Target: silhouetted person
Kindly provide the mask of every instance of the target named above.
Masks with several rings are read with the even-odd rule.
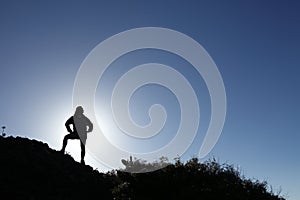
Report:
[[[67,145],[68,139],[80,139],[81,149],[81,164],[85,164],[84,160],[85,154],[85,146],[87,137],[87,133],[92,131],[93,129],[93,125],[89,119],[83,114],[84,112],[83,108],[80,106],[78,106],[75,111],[74,116],[72,116],[67,120],[65,124],[66,128],[69,133],[64,137],[63,144],[63,148],[62,146],[61,152],[65,152],[65,149]],[[72,125],[72,130],[70,126],[70,125]]]

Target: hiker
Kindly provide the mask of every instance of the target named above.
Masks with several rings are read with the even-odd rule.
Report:
[[[87,137],[87,133],[92,131],[93,129],[93,125],[89,119],[84,115],[84,111],[82,106],[78,106],[75,111],[74,116],[72,116],[67,120],[65,124],[66,128],[69,133],[64,137],[63,142],[63,146],[61,150],[64,153],[67,145],[68,139],[80,139],[81,149],[81,164],[85,164],[84,158],[85,156],[85,146]],[[72,125],[72,130],[70,126],[70,125]]]

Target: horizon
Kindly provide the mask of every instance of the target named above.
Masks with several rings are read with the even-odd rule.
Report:
[[[267,1],[237,2],[205,1],[175,2],[169,1],[163,2],[113,1],[109,2],[57,1],[1,1],[0,6],[1,40],[0,53],[1,77],[0,88],[2,92],[0,126],[6,126],[7,136],[21,136],[46,142],[52,149],[59,150],[62,146],[63,137],[67,134],[64,123],[74,112],[74,87],[80,68],[91,51],[100,43],[115,35],[132,29],[146,27],[158,27],[177,31],[186,35],[200,44],[212,58],[220,73],[226,91],[227,107],[225,122],[221,135],[212,149],[202,160],[213,158],[240,167],[245,176],[267,181],[275,191],[281,190],[288,200],[300,200],[300,171],[299,147],[300,137],[299,131],[300,107],[300,79],[299,42],[300,28],[300,3],[296,1],[281,2]],[[95,115],[87,108],[85,114],[93,119],[93,123],[103,127],[105,138],[121,149],[143,154],[160,148],[173,138],[181,120],[180,102],[169,88],[156,84],[145,85],[134,92],[128,104],[132,119],[138,125],[145,126],[152,122],[148,114],[149,108],[155,104],[162,104],[168,116],[161,133],[146,140],[121,135],[113,125],[114,119],[109,106],[114,87],[120,77],[135,66],[150,63],[161,63],[169,66],[181,73],[190,83],[199,102],[201,116],[197,133],[191,144],[181,157],[183,161],[199,155],[199,150],[209,125],[211,114],[211,97],[205,81],[187,61],[174,54],[157,49],[141,49],[121,56],[110,65],[97,85],[95,93]],[[69,141],[66,151],[77,161],[81,160],[79,140]],[[111,168],[98,162],[87,147],[86,164],[105,172]],[[90,135],[86,142],[91,143],[94,136]],[[166,77],[167,81],[172,82],[172,77]],[[89,134],[97,135],[96,131]]]

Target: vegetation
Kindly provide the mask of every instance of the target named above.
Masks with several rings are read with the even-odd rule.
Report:
[[[114,188],[113,193],[116,199],[203,199],[207,200],[222,199],[235,200],[233,199],[254,200],[262,199],[267,200],[283,200],[283,198],[268,191],[268,185],[266,181],[250,180],[242,176],[239,170],[228,164],[220,164],[214,159],[201,163],[197,158],[193,158],[185,163],[183,163],[178,158],[174,164],[170,164],[163,168],[149,173],[127,173],[128,169],[116,171],[116,175],[120,180],[120,184]],[[152,165],[144,161],[136,160],[132,163],[132,168],[136,167],[150,170],[158,165],[162,165],[162,162],[154,163],[153,167]]]

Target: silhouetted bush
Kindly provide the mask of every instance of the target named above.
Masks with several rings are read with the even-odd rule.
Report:
[[[220,164],[213,159],[201,164],[197,158],[193,158],[185,163],[183,163],[178,158],[174,164],[168,163],[167,167],[148,173],[130,173],[126,172],[127,169],[117,171],[117,175],[122,181],[120,187],[118,185],[114,195],[118,200],[129,199],[198,199],[213,200],[217,199],[240,200],[280,200],[284,198],[267,191],[268,186],[266,182],[252,181],[241,176],[240,172],[231,165],[225,164]],[[147,168],[151,169],[149,162],[146,165],[144,161],[138,164],[139,160],[135,160],[134,166],[139,166],[144,164]]]

